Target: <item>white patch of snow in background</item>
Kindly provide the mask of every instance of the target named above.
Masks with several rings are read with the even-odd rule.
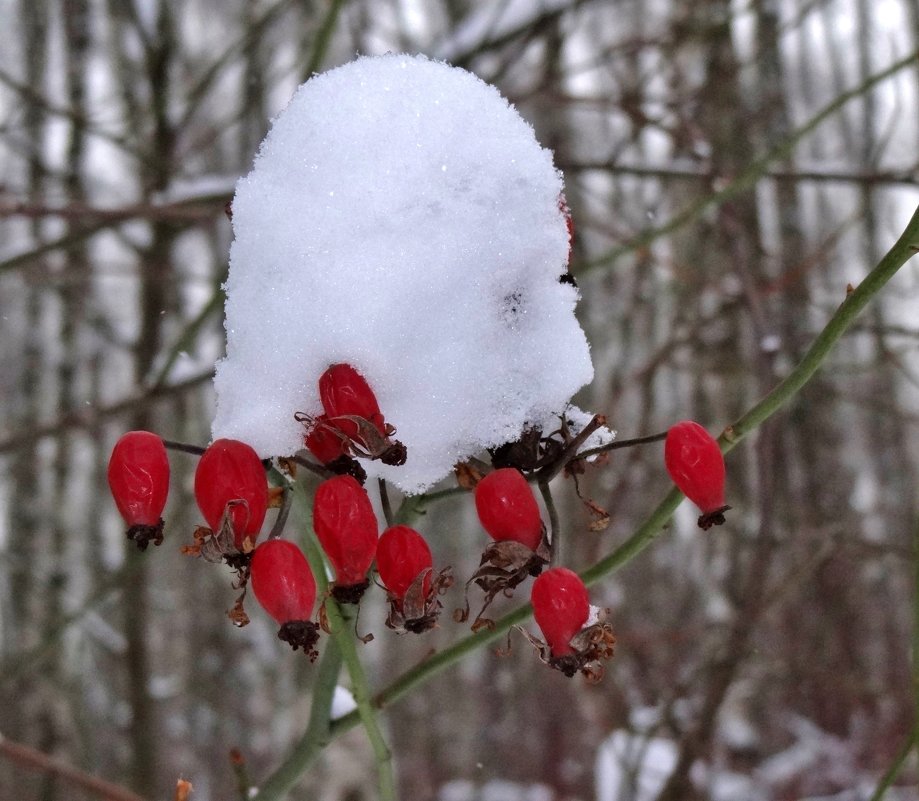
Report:
[[[613,733],[599,745],[595,765],[597,801],[615,801],[628,798],[634,801],[649,801],[657,797],[676,765],[679,750],[673,741],[657,737],[649,737],[621,730]]]
[[[330,713],[330,719],[335,720],[341,718],[348,714],[357,708],[356,702],[350,690],[339,685],[337,685],[334,690]]]
[[[552,801],[555,795],[551,788],[540,784],[526,785],[514,782],[502,780],[491,780],[479,787],[475,783],[465,780],[456,780],[445,784],[441,787],[437,797],[437,801]]]
[[[246,440],[264,457],[288,455],[302,448],[303,428],[294,413],[320,414],[317,379],[331,363],[348,362],[364,375],[376,393],[383,413],[409,451],[406,465],[396,468],[365,461],[368,475],[385,477],[406,492],[421,491],[449,473],[455,463],[488,447],[516,439],[524,426],[563,412],[569,399],[593,374],[587,341],[574,316],[577,290],[557,280],[567,267],[568,235],[558,201],[563,186],[550,152],[540,147],[531,128],[495,89],[463,70],[420,57],[393,55],[360,59],[307,81],[273,124],[249,175],[239,181],[233,205],[234,240],[226,290],[227,358],[218,364],[215,384],[219,403],[212,434]]]

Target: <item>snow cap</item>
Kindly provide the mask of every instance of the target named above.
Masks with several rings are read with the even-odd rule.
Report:
[[[274,122],[249,174],[239,180],[233,202],[234,233],[226,291],[227,356],[217,365],[215,382],[218,404],[212,435],[243,439],[263,457],[289,455],[303,448],[304,427],[293,415],[322,413],[317,381],[331,363],[351,363],[372,386],[386,420],[407,448],[407,463],[396,468],[363,459],[368,475],[384,477],[407,493],[422,491],[449,473],[454,464],[489,447],[517,439],[525,425],[547,423],[593,375],[587,341],[573,314],[578,290],[558,279],[566,270],[568,231],[560,205],[562,178],[531,128],[495,89],[467,71],[419,56],[395,55],[361,58],[306,81]]]

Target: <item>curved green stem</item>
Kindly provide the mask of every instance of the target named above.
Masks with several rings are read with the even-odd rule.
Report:
[[[333,640],[326,645],[319,666],[312,694],[310,719],[306,732],[285,760],[259,789],[254,801],[279,801],[289,792],[332,739],[330,714],[332,701],[342,662],[341,653]]]
[[[391,753],[379,724],[377,709],[373,702],[366,674],[357,652],[353,630],[355,615],[354,608],[348,605],[341,605],[330,596],[326,601],[326,613],[332,635],[341,650],[342,657],[351,679],[351,687],[357,706],[357,713],[365,729],[373,750],[378,770],[381,801],[395,801],[395,785],[392,764]]]
[[[382,801],[395,801],[395,786],[390,752],[382,733],[370,695],[369,684],[355,645],[353,613],[350,607],[342,607],[328,593],[328,582],[325,558],[311,525],[312,500],[300,482],[294,482],[290,485],[294,503],[303,519],[306,535],[303,539],[304,549],[315,576],[320,595],[325,596],[325,610],[333,643],[329,643],[326,647],[334,646],[339,655],[339,664],[343,662],[349,674],[359,716],[365,728],[375,756],[379,773],[380,797]],[[297,750],[303,749],[309,759],[313,758],[309,729]],[[271,470],[272,479],[288,481],[276,471]],[[310,762],[305,762],[301,770],[305,770]]]
[[[880,262],[857,287],[851,291],[795,369],[774,389],[724,432],[720,440],[722,451],[727,452],[764,421],[774,414],[798,392],[814,374],[859,313],[910,257],[919,251],[919,209],[916,210],[900,238]],[[474,651],[501,637],[514,625],[524,622],[531,614],[531,606],[526,604],[498,620],[493,628],[468,635],[447,648],[427,658],[406,672],[374,696],[371,702],[364,696],[364,708],[331,722],[329,734],[333,739],[367,718],[367,708],[381,709],[405,696],[410,691]],[[585,583],[592,584],[613,573],[642,552],[664,528],[684,496],[674,488],[662,500],[643,524],[628,540],[607,556],[582,573]],[[399,519],[412,517],[422,512],[424,502],[407,498],[399,512]],[[903,761],[899,761],[889,772],[893,778]],[[909,741],[910,747],[916,738],[914,731]]]
[[[877,265],[856,288],[850,288],[843,302],[814,341],[801,361],[789,375],[748,412],[725,430],[719,440],[723,452],[727,452],[792,398],[810,379],[825,360],[833,347],[868,303],[912,256],[919,252],[919,207],[917,207],[903,233],[893,246]]]
[[[373,703],[376,708],[382,709],[399,700],[415,688],[469,654],[506,634],[513,625],[523,623],[532,614],[532,607],[527,604],[506,615],[496,622],[494,628],[481,630],[476,633],[468,635],[442,651],[434,653],[415,666],[404,673],[388,686],[374,696]],[[354,726],[361,720],[356,711],[332,722],[331,732],[333,737],[338,736]]]
[[[815,341],[800,363],[786,379],[727,430],[720,442],[723,451],[728,451],[753,429],[779,410],[813,375],[859,312],[909,258],[919,251],[919,209],[917,209],[899,240],[856,289],[849,293],[845,301]],[[375,705],[381,708],[399,699],[410,690],[458,661],[468,653],[501,636],[513,626],[526,620],[532,611],[528,603],[498,620],[493,629],[469,635],[410,669],[375,696]],[[675,487],[665,496],[647,519],[626,542],[581,574],[586,584],[590,585],[612,574],[644,550],[664,528],[684,496]],[[338,735],[357,723],[357,716],[353,713],[333,723],[333,735]]]

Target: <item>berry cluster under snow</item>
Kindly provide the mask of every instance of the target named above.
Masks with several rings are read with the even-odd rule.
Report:
[[[406,492],[422,491],[449,473],[454,464],[489,447],[517,439],[527,424],[542,424],[553,430],[573,393],[593,378],[588,343],[574,315],[577,290],[558,279],[566,270],[569,238],[560,202],[563,183],[548,151],[539,146],[532,129],[495,89],[466,71],[420,57],[392,55],[360,59],[307,81],[275,121],[250,174],[239,180],[233,204],[234,243],[231,250],[226,309],[227,355],[215,373],[218,407],[212,433],[249,442],[262,457],[289,455],[303,448],[304,428],[294,413],[321,414],[317,379],[331,363],[349,362],[367,378],[387,419],[409,451],[405,465],[396,467],[365,461],[368,475],[384,477]]]

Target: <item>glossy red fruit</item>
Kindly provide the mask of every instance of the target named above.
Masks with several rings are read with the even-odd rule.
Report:
[[[583,582],[577,574],[567,568],[559,567],[545,571],[534,582],[531,593],[531,601],[536,621],[542,631],[553,657],[559,657],[574,653],[569,641],[586,625],[589,616],[590,608],[588,593]]]
[[[717,442],[702,426],[693,421],[682,421],[669,429],[665,442],[665,466],[676,486],[703,511],[698,524],[705,529],[724,522],[723,512],[729,508],[725,503],[725,466],[724,459]]]
[[[307,560],[298,546],[286,540],[274,539],[260,544],[253,552],[250,568],[250,583],[257,600],[269,615],[282,625],[291,621],[303,621],[311,619],[316,596],[316,584]]]
[[[196,501],[209,527],[215,532],[219,530],[225,510],[229,512],[236,548],[242,551],[246,537],[254,544],[261,528],[268,506],[268,487],[264,467],[254,449],[246,443],[231,439],[218,439],[208,447],[200,459],[196,470],[194,488]]]
[[[108,464],[108,481],[113,497],[121,515],[129,526],[140,525],[154,525],[158,523],[167,499],[169,484],[170,468],[163,440],[158,436],[148,431],[133,431],[123,434],[114,447]]]
[[[108,482],[117,507],[128,527],[127,536],[144,551],[151,540],[156,545],[161,544],[163,537],[163,521],[161,516],[168,496],[170,470],[164,442],[160,437],[148,431],[133,431],[123,434],[114,447],[108,464]]]
[[[514,468],[502,468],[489,473],[475,487],[475,505],[481,524],[494,540],[516,540],[535,552],[541,540],[543,527],[538,506],[531,488],[521,472]]]
[[[342,475],[327,480],[319,485],[314,498],[313,517],[314,529],[323,549],[336,570],[338,584],[342,586],[365,584],[368,571],[375,557],[378,539],[378,524],[369,497],[363,487],[350,475]]]
[[[376,396],[366,380],[354,367],[345,363],[331,365],[319,378],[319,388],[321,401],[326,414],[337,427],[350,438],[356,438],[360,435],[358,426],[354,421],[342,418],[353,416],[365,418],[375,426],[381,435],[385,437],[385,425]]]
[[[380,579],[385,587],[394,596],[402,600],[410,587],[424,570],[429,570],[422,584],[422,595],[427,596],[431,585],[432,554],[428,545],[422,536],[415,530],[405,525],[399,525],[387,529],[380,537],[377,548],[376,561]]]
[[[345,442],[330,423],[327,415],[323,414],[315,418],[312,428],[305,438],[305,445],[322,464],[327,464],[342,456],[345,452]]]

